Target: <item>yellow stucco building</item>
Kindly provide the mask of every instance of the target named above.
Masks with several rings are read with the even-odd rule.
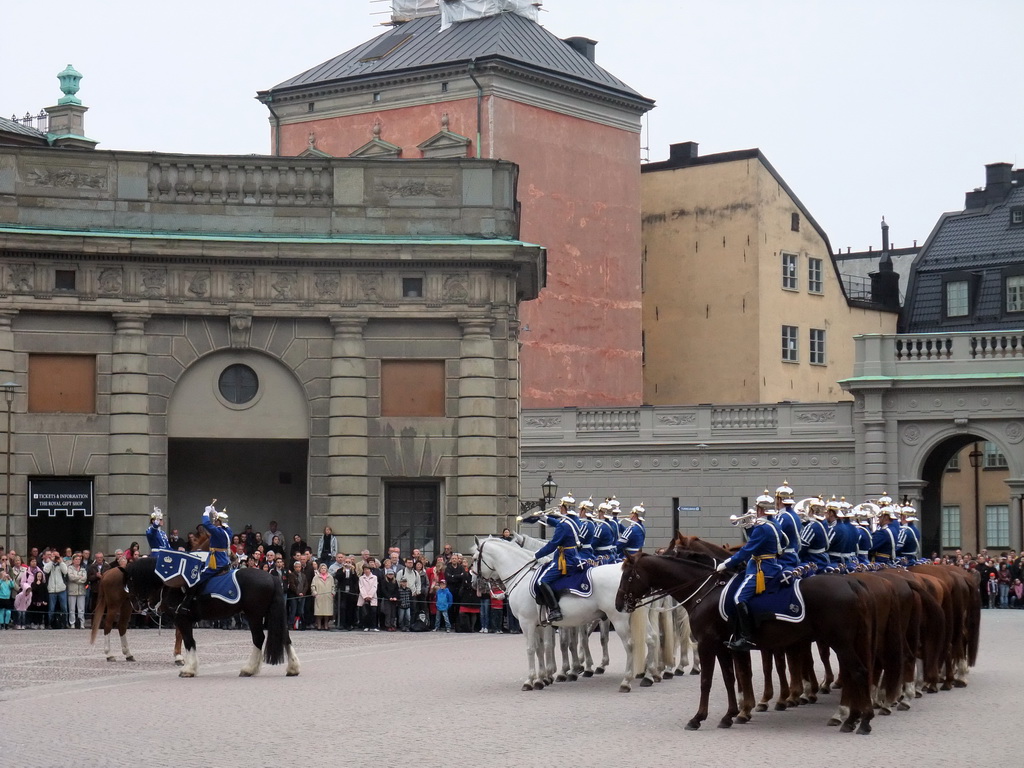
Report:
[[[695,142],[672,145],[670,160],[642,166],[644,362],[644,397],[647,404],[714,403],[773,403],[783,401],[834,401],[851,399],[836,383],[853,372],[855,334],[896,332],[899,290],[886,292],[895,274],[884,269],[871,282],[882,287],[869,297],[851,298],[834,263],[828,237],[758,148],[699,157]]]

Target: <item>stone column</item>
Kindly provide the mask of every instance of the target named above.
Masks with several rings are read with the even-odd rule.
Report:
[[[25,537],[27,533],[23,491],[19,491],[21,484],[16,472],[14,428],[17,398],[25,386],[20,386],[15,392],[14,399],[8,409],[5,399],[6,393],[0,391],[0,409],[4,410],[4,441],[0,458],[0,479],[3,483],[0,503],[7,504],[8,500],[10,506],[3,509],[4,521],[0,535],[5,535],[8,540],[3,542],[7,546],[13,545],[16,550],[22,553],[25,549]],[[0,312],[0,383],[12,382],[23,383],[24,377],[19,381],[14,362],[14,340],[12,326],[13,319],[17,312]],[[11,466],[7,466],[8,455],[10,456]],[[10,477],[10,489],[5,485]]]
[[[862,444],[857,448],[862,451],[863,483],[863,493],[870,498],[875,498],[883,492],[895,493],[895,489],[888,487],[890,483],[890,461],[887,454],[886,431],[886,422],[882,401],[883,393],[875,391],[863,391],[864,410],[860,420],[863,439]]]
[[[1009,492],[1009,524],[1010,548],[1020,552],[1024,551],[1024,513],[1024,479],[1005,479]]]
[[[113,316],[115,322],[110,375],[110,428],[107,507],[107,548],[127,546],[131,541],[141,539],[148,525],[151,503],[149,452],[150,436],[148,398],[148,357],[144,326],[150,315],[116,312]]]
[[[461,547],[468,547],[472,536],[493,532],[499,505],[498,492],[498,478],[505,467],[499,467],[498,442],[498,418],[503,415],[504,407],[499,405],[495,368],[495,343],[490,336],[494,320],[490,318],[460,318],[463,334],[460,352],[457,427],[458,471],[454,493],[449,493],[456,506],[450,520],[455,526],[448,526],[448,537],[457,536]]]
[[[372,512],[368,507],[368,425],[365,342],[363,332],[367,321],[366,317],[331,317],[334,334],[332,347],[328,457],[328,522],[338,539],[339,551],[356,552],[367,546]]]

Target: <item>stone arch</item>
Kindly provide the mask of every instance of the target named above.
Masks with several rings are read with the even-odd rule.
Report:
[[[236,534],[248,523],[261,532],[272,518],[286,534],[307,532],[311,420],[308,394],[293,369],[274,356],[256,350],[235,348],[212,351],[194,361],[175,381],[167,405],[167,492],[170,524],[181,531],[192,530],[212,496],[229,509],[229,523]],[[233,402],[222,393],[219,381],[224,370],[233,365],[248,366],[259,380],[252,397],[244,402]]]

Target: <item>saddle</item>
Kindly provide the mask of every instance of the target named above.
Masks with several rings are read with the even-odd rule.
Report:
[[[801,590],[801,578],[794,578],[788,584],[776,579],[768,582],[766,591],[748,600],[748,606],[756,626],[768,620],[777,620],[792,623],[800,623],[806,618],[806,609]],[[733,575],[722,592],[719,603],[719,611],[722,618],[727,621],[732,621],[736,613],[735,597],[745,577],[744,572]]]
[[[208,554],[204,552],[204,556],[172,550],[157,549],[153,554],[156,560],[155,573],[168,587],[191,587],[198,583],[201,575],[206,566]]]
[[[553,581],[551,585],[556,597],[560,598],[566,594],[571,594],[588,599],[593,593],[593,585],[590,578],[591,565],[585,565],[582,569],[560,577]],[[557,568],[557,564],[552,562],[539,570],[530,583],[530,593],[538,603],[542,605],[542,601],[538,594],[537,586],[542,576],[553,568]]]
[[[239,602],[241,594],[237,579],[237,569],[232,569],[211,578],[203,584],[202,595],[215,598],[229,604],[235,604]]]

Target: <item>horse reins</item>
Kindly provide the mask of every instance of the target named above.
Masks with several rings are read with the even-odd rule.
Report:
[[[632,604],[632,610],[649,605],[654,602],[670,594],[675,587],[668,587],[648,594],[643,598],[637,601]],[[707,566],[713,569],[711,573],[690,595],[683,599],[676,602],[683,605],[697,596],[707,583],[717,576],[718,573],[714,566]],[[630,575],[627,577],[627,581],[633,581],[633,573],[631,569]],[[703,595],[697,602],[703,601]],[[717,564],[717,560],[712,558],[713,561]],[[699,562],[693,564],[702,565]]]
[[[521,583],[525,578],[525,572],[534,567],[538,561],[531,559],[520,568],[515,571],[506,578],[501,576],[498,573],[497,569],[490,565],[488,567],[496,574],[498,574],[498,580],[505,586],[506,596],[511,595],[513,589]],[[487,581],[482,575],[483,555],[483,548],[488,539],[483,539],[477,551],[477,576],[479,580]],[[523,575],[514,582],[509,585],[509,581],[521,575]]]

